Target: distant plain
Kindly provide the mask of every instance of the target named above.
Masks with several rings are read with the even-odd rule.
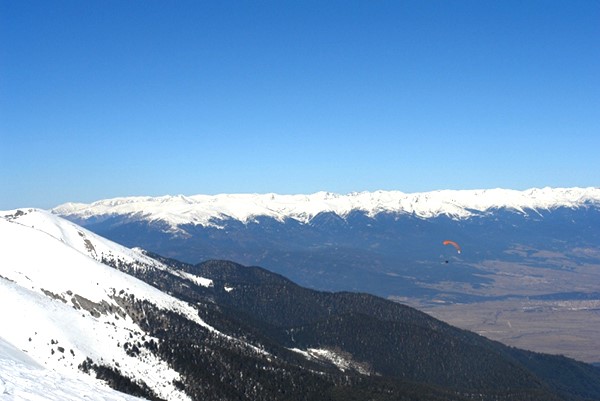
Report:
[[[578,264],[570,261],[569,255],[561,252],[541,251],[532,252],[524,247],[516,247],[506,253],[521,254],[529,252],[529,263],[518,263],[494,260],[484,261],[471,266],[482,271],[491,282],[475,287],[465,283],[447,282],[428,286],[437,290],[484,296],[490,300],[461,303],[453,303],[443,299],[397,299],[448,323],[509,345],[539,352],[564,355],[589,363],[600,363],[600,264]],[[575,249],[575,253],[598,256],[595,249]]]

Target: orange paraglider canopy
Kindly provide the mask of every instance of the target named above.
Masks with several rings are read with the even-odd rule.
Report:
[[[443,245],[450,245],[454,246],[459,254],[461,253],[461,248],[456,242],[449,240],[444,240],[443,243]]]

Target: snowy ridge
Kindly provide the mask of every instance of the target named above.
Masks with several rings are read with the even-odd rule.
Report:
[[[52,213],[75,219],[85,220],[91,218],[100,219],[118,215],[126,215],[133,219],[164,222],[174,229],[183,224],[210,226],[219,226],[219,220],[234,219],[245,223],[261,216],[271,217],[280,221],[290,218],[306,223],[321,212],[331,212],[343,217],[356,210],[364,212],[370,216],[385,212],[416,215],[422,218],[428,218],[445,215],[455,219],[462,219],[497,208],[507,208],[522,213],[532,211],[562,207],[574,208],[589,205],[600,206],[600,188],[546,188],[521,191],[502,189],[468,190],[444,190],[409,194],[397,191],[360,192],[343,195],[325,192],[305,195],[251,194],[236,194],[118,198],[98,201],[90,204],[66,203],[53,209]]]
[[[140,248],[130,249],[115,243],[57,216],[42,210],[34,209],[17,210],[0,212],[0,216],[4,217],[8,221],[27,227],[29,227],[46,234],[63,243],[69,247],[78,251],[98,261],[102,261],[102,257],[109,258],[118,256],[123,262],[139,264],[139,268],[153,268],[164,269],[164,266],[159,262],[146,256]]]
[[[95,363],[113,367],[128,377],[142,381],[161,398],[173,400],[185,400],[190,399],[173,384],[181,377],[168,364],[142,346],[136,358],[128,353],[124,344],[159,340],[145,334],[129,315],[121,299],[128,297],[139,300],[146,300],[162,310],[170,310],[211,331],[216,331],[199,317],[195,308],[133,277],[99,262],[99,258],[108,256],[120,260],[129,260],[141,268],[167,268],[159,262],[142,255],[140,250],[131,250],[110,242],[70,222],[44,211],[31,209],[5,212],[0,212],[0,303],[0,337],[16,348],[24,351],[40,365],[64,375],[80,374],[78,366],[88,358]]]

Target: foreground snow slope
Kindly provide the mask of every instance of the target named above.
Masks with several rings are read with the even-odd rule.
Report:
[[[116,215],[126,215],[132,218],[164,222],[174,228],[182,224],[219,225],[215,221],[230,218],[245,222],[259,216],[265,216],[281,220],[289,218],[307,222],[319,213],[332,212],[343,217],[358,209],[371,216],[384,212],[413,214],[425,218],[445,215],[458,219],[464,218],[496,208],[507,208],[522,212],[527,210],[548,209],[559,207],[577,207],[589,204],[600,205],[600,188],[544,188],[521,191],[501,189],[481,190],[446,190],[408,194],[397,191],[362,192],[343,195],[321,192],[309,195],[245,194],[198,195],[190,196],[137,197],[118,198],[98,201],[90,204],[66,203],[53,209],[53,213],[75,219],[101,218]]]
[[[202,326],[213,330],[201,320],[193,307],[166,294],[128,275],[101,263],[97,259],[127,260],[142,268],[166,268],[158,262],[144,256],[138,251],[127,249],[103,239],[75,225],[47,212],[32,209],[23,211],[0,212],[0,299],[0,337],[18,349],[23,350],[40,365],[68,375],[78,371],[78,366],[89,357],[94,363],[117,369],[125,376],[144,383],[163,399],[188,399],[173,383],[180,375],[144,347],[135,358],[126,352],[125,343],[138,343],[151,340],[132,319],[124,306],[123,299],[146,300],[161,309],[173,311]]]
[[[80,375],[66,375],[44,368],[22,351],[16,348],[0,337],[0,400],[12,400],[35,401],[43,400],[52,401],[78,401],[83,399],[93,401],[137,401],[142,399],[112,390]]]

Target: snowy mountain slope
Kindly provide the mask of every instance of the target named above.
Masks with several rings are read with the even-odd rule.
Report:
[[[0,310],[0,336],[17,348],[23,350],[41,365],[61,372],[72,373],[86,360],[117,370],[125,377],[134,378],[161,398],[176,400],[189,398],[173,383],[179,379],[179,374],[146,348],[140,347],[133,353],[128,347],[157,340],[148,336],[130,315],[129,300],[144,300],[159,309],[173,312],[210,331],[215,331],[200,319],[196,309],[130,276],[97,261],[96,258],[109,256],[119,261],[128,260],[143,269],[157,268],[166,269],[160,263],[142,255],[140,251],[133,251],[110,242],[47,212],[36,210],[3,212],[0,221],[0,302],[3,306]]]
[[[507,208],[523,213],[540,209],[550,209],[560,207],[579,207],[589,204],[600,205],[600,188],[545,188],[522,191],[502,189],[476,190],[446,190],[408,194],[397,191],[384,191],[353,193],[344,195],[322,192],[309,195],[241,194],[147,197],[133,197],[102,200],[89,204],[67,203],[54,208],[52,212],[73,220],[100,219],[117,215],[127,215],[133,220],[161,221],[168,224],[175,231],[179,225],[188,224],[207,226],[219,226],[219,220],[234,219],[245,223],[259,216],[269,217],[281,221],[290,218],[306,223],[320,213],[331,212],[343,217],[354,211],[361,211],[370,216],[383,212],[411,214],[424,218],[446,215],[456,219],[462,219],[497,208]]]
[[[25,353],[0,338],[0,400],[12,400],[35,401],[43,400],[52,401],[78,401],[84,399],[92,401],[134,401],[142,399],[133,396],[118,392],[79,375],[66,375],[42,367]]]

